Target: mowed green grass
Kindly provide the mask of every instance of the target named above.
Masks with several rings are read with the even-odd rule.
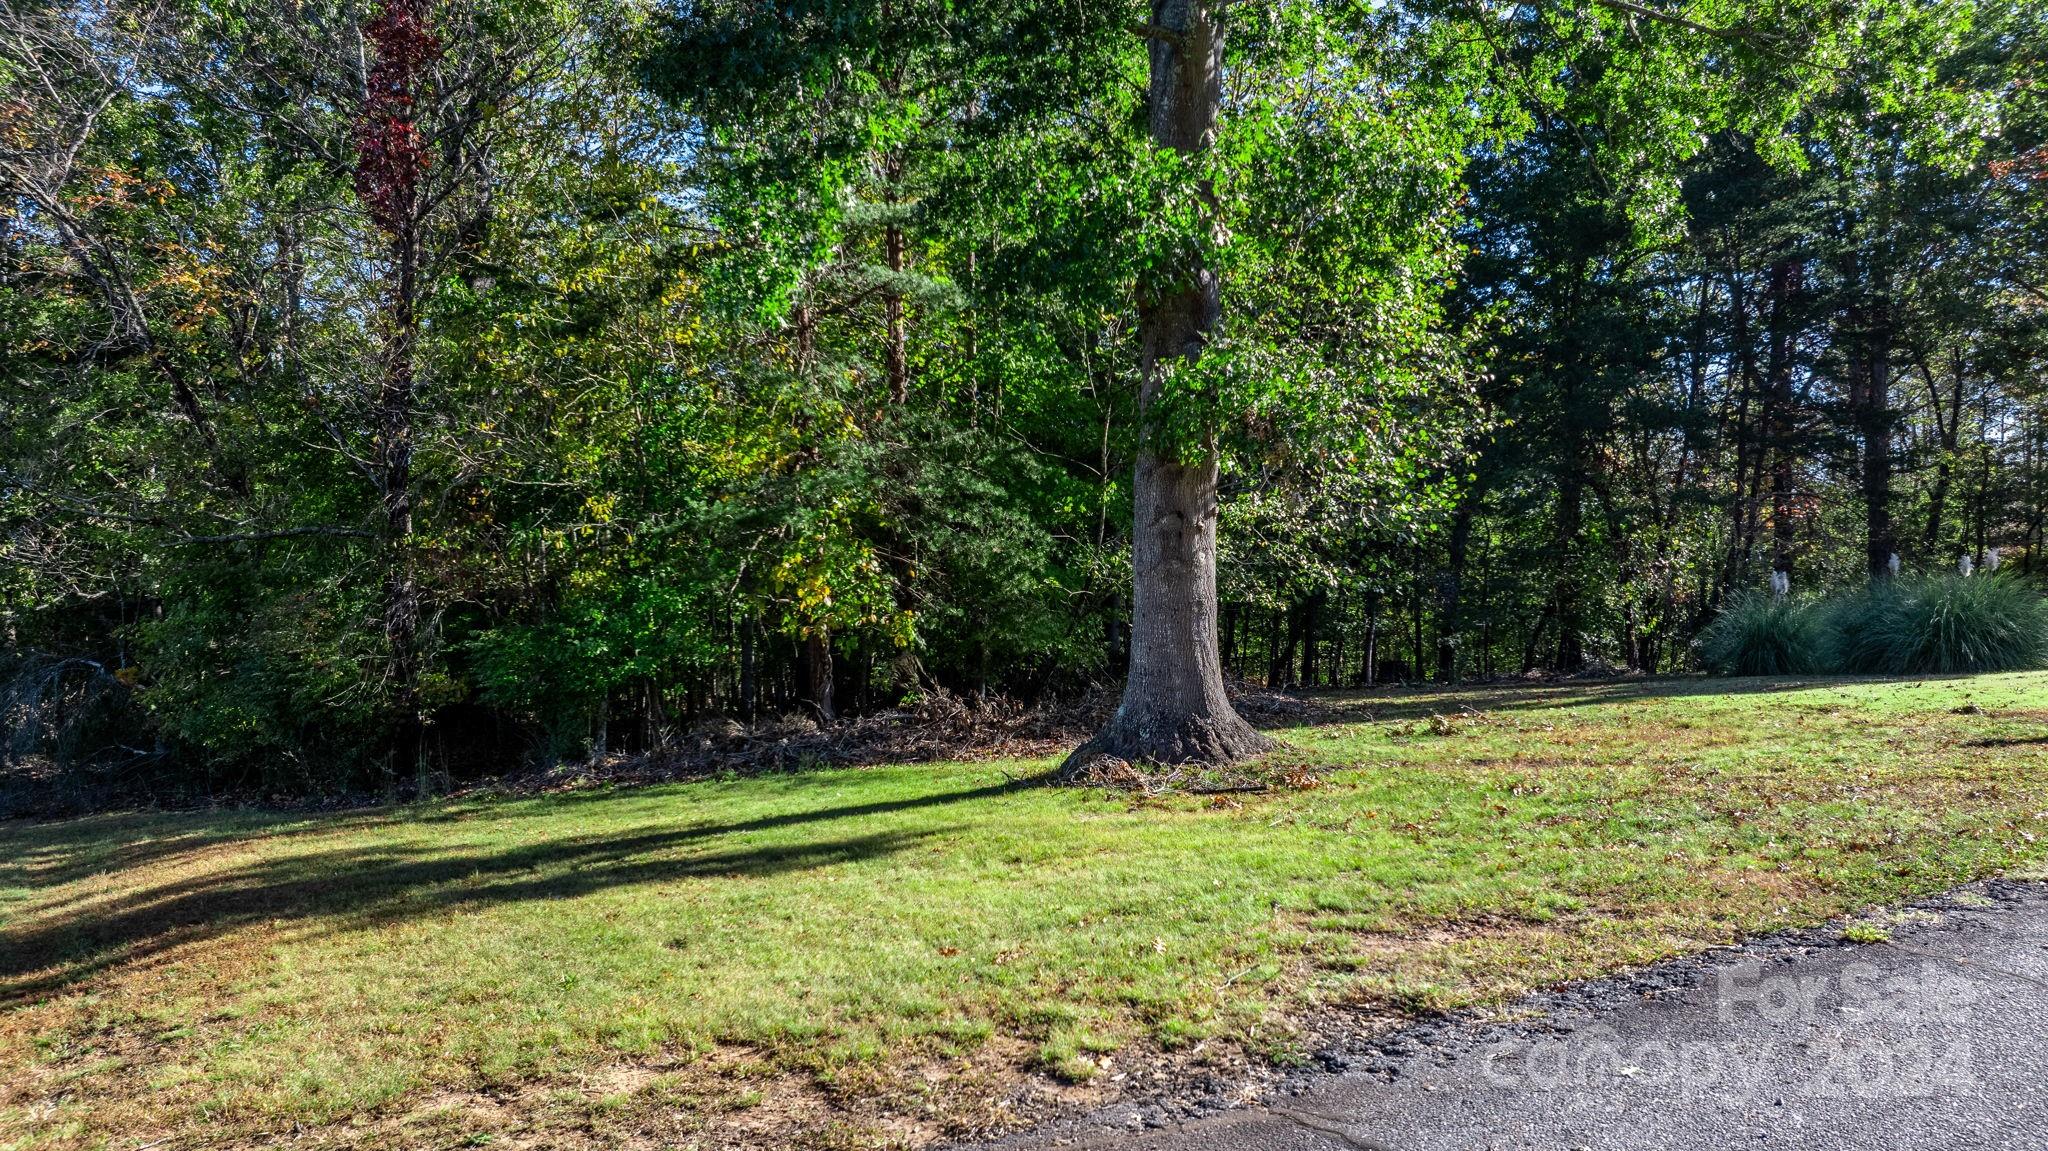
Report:
[[[472,799],[337,815],[193,813],[0,826],[0,1147],[215,1146],[291,1137],[312,1146],[475,1146],[522,1131],[538,1145],[739,1145],[752,1122],[762,1145],[917,1143],[987,1122],[989,1101],[1025,1073],[1108,1086],[1117,1068],[1229,1050],[1283,1059],[1299,1054],[1292,1022],[1326,1003],[1404,1011],[1497,1001],[1523,990],[1942,888],[1991,872],[2038,868],[2048,851],[2048,674],[1909,681],[1668,681],[1351,696],[1335,719],[1282,733],[1322,784],[1238,797],[1157,799],[1015,784],[1049,763],[895,766],[525,798]]]

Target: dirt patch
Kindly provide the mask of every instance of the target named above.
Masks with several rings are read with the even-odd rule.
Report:
[[[200,1147],[231,1151],[286,1146],[309,1148],[492,1146],[555,1151],[900,1151],[995,1138],[1131,1098],[1174,1100],[1172,1114],[1185,1115],[1242,1104],[1280,1072],[1280,1065],[1235,1043],[1204,1042],[1174,1053],[1134,1044],[1100,1058],[1100,1073],[1086,1082],[1068,1082],[1034,1069],[1036,1045],[1013,1037],[997,1037],[966,1055],[839,1068],[814,1074],[772,1069],[768,1053],[730,1046],[705,1054],[670,1053],[595,1067],[572,1077],[534,1080],[502,1088],[441,1089],[328,1123],[271,1128],[230,1123],[204,1131],[158,1129],[145,1096],[73,1115],[100,1135],[117,1130],[164,1151]],[[55,1068],[0,1095],[0,1107],[48,1112],[85,1084],[82,1067]],[[146,1077],[159,1057],[138,1035],[116,1055],[103,1046],[95,1063],[118,1058],[122,1075]],[[75,1140],[54,1129],[46,1146],[65,1149],[99,1146],[81,1130]]]

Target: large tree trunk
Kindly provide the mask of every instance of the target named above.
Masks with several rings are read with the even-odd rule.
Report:
[[[2044,536],[2048,534],[2048,514],[2044,514],[2042,471],[2044,462],[2048,462],[2048,416],[2036,413],[2033,430],[2027,441],[2026,456],[2026,470],[2028,477],[2027,503],[2029,510],[2028,526],[2024,539],[2026,548],[2021,570],[2023,575],[2033,576]]]
[[[1161,441],[1151,410],[1172,359],[1195,360],[1220,321],[1220,289],[1214,270],[1199,266],[1188,269],[1181,283],[1140,289],[1141,383],[1139,402],[1141,437],[1134,474],[1133,597],[1130,667],[1122,703],[1104,729],[1070,756],[1064,771],[1073,776],[1104,756],[1141,763],[1228,763],[1259,755],[1277,746],[1238,717],[1224,690],[1217,632],[1216,549],[1218,461],[1212,444],[1196,445],[1193,460]],[[1185,154],[1210,148],[1221,99],[1223,35],[1213,0],[1153,0],[1150,51],[1150,126],[1155,143]]]
[[[411,498],[415,380],[413,366],[416,326],[417,261],[409,233],[395,244],[397,269],[389,309],[390,331],[377,404],[378,476],[382,491],[386,572],[382,620],[387,648],[386,678],[391,695],[392,724],[386,788],[394,791],[399,775],[418,770],[424,733],[418,689],[420,666],[417,638],[421,600],[410,540],[415,525]]]
[[[1735,358],[1734,463],[1734,483],[1731,493],[1728,551],[1708,609],[1713,607],[1745,582],[1750,564],[1758,512],[1756,498],[1761,481],[1764,453],[1756,448],[1757,429],[1752,418],[1752,405],[1758,394],[1755,352],[1750,333],[1747,297],[1740,268],[1732,269],[1728,278],[1730,326]],[[1758,478],[1752,479],[1753,464]]]
[[[1345,640],[1344,625],[1346,609],[1346,600],[1343,586],[1339,584],[1335,608],[1335,625],[1332,632],[1332,650],[1328,663],[1327,685],[1334,688],[1343,686],[1345,670]]]
[[[1936,422],[1939,452],[1922,542],[1923,555],[1933,556],[1940,539],[1952,477],[1953,460],[1959,445],[1960,425],[1963,413],[1964,370],[1959,356],[1952,376],[1949,396],[1945,403],[1929,365],[1923,359],[1920,369],[1930,392],[1931,410]]]
[[[1409,603],[1412,634],[1408,678],[1419,682],[1426,679],[1424,668],[1425,656],[1423,618],[1423,554],[1419,541],[1411,547],[1411,571]]]
[[[362,33],[376,48],[358,124],[355,186],[370,218],[388,240],[389,270],[384,305],[380,374],[374,403],[375,469],[384,521],[385,582],[382,609],[391,726],[385,785],[394,792],[400,772],[419,770],[424,735],[419,686],[421,659],[417,641],[422,598],[413,554],[414,508],[411,494],[416,396],[415,365],[421,291],[422,226],[427,209],[422,189],[429,158],[420,142],[415,103],[424,68],[440,49],[428,26],[425,0],[386,0]]]
[[[897,214],[904,208],[900,193],[907,158],[898,150],[884,156],[881,167],[887,190],[887,205],[891,215],[884,232],[884,257],[891,279],[883,292],[886,331],[885,374],[890,403],[899,407],[907,401],[908,371],[905,305],[900,279],[905,267],[905,236]],[[891,68],[883,68],[883,91],[892,100],[899,98],[902,82],[901,64]],[[886,37],[895,33],[894,7],[890,0],[882,0],[880,16],[882,34]]]
[[[1890,512],[1892,410],[1889,401],[1890,346],[1888,333],[1881,326],[1889,321],[1881,312],[1875,317],[1865,361],[1860,366],[1856,416],[1863,449],[1861,485],[1865,509],[1867,568],[1874,577],[1888,574],[1890,558],[1897,548]]]
[[[803,649],[807,699],[821,724],[836,720],[834,659],[828,632],[822,625],[816,625],[806,638]]]
[[[1458,678],[1456,653],[1458,633],[1460,629],[1461,593],[1473,520],[1472,497],[1469,493],[1459,504],[1454,514],[1448,544],[1448,562],[1439,584],[1439,632],[1437,648],[1437,679],[1443,683],[1456,683]]]
[[[1793,361],[1796,350],[1796,322],[1793,311],[1794,295],[1800,290],[1801,270],[1798,263],[1785,258],[1772,265],[1770,288],[1771,302],[1766,425],[1772,456],[1771,488],[1774,570],[1790,576],[1793,571],[1795,546],[1796,448],[1793,442]]]
[[[1301,672],[1297,683],[1304,687],[1314,687],[1318,685],[1322,665],[1319,638],[1319,631],[1322,625],[1322,608],[1328,593],[1318,588],[1300,607],[1302,646]]]
[[[1363,645],[1361,679],[1364,687],[1377,687],[1378,673],[1379,593],[1373,590],[1366,595],[1366,630]]]
[[[1260,754],[1275,746],[1237,716],[1224,690],[1218,645],[1215,570],[1216,461],[1178,465],[1141,450],[1133,488],[1138,519],[1133,540],[1134,589],[1130,667],[1122,703],[1104,729],[1068,759],[1069,770],[1079,770],[1102,755],[1142,763],[1228,763]]]
[[[1987,391],[1980,408],[1978,456],[1979,460],[1978,480],[1973,501],[1973,562],[1981,567],[1986,563],[1987,555],[1995,453],[1992,449],[1990,439],[1993,418],[1991,397]]]
[[[742,617],[740,624],[740,665],[738,691],[738,699],[741,718],[748,723],[754,722],[759,716],[759,679],[757,649],[758,625],[750,613]]]
[[[1562,673],[1578,672],[1584,665],[1584,573],[1580,549],[1583,521],[1583,455],[1575,449],[1560,483],[1558,502],[1555,551],[1558,567],[1551,604],[1559,632],[1551,670]]]
[[[1840,261],[1842,280],[1850,292],[1850,302],[1838,328],[1838,341],[1847,348],[1848,404],[1855,432],[1861,442],[1860,485],[1865,521],[1866,569],[1871,579],[1882,578],[1890,574],[1890,561],[1898,546],[1891,517],[1892,437],[1894,413],[1890,403],[1890,372],[1893,353],[1888,289],[1883,268],[1853,248]]]

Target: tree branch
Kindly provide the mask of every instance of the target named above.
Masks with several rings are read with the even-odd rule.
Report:
[[[312,536],[371,539],[377,538],[377,533],[366,530],[326,525],[307,525],[292,528],[253,532],[200,536],[181,536],[173,542],[179,546],[261,541]]]

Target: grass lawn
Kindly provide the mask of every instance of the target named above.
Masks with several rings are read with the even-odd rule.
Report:
[[[1013,1123],[1047,1097],[1081,1101],[1145,1085],[1158,1071],[1299,1057],[1298,1023],[1334,1006],[1381,1014],[1497,1001],[1523,990],[1943,888],[1992,871],[2038,869],[2048,852],[2048,673],[1913,681],[1673,681],[1346,695],[1326,720],[1283,733],[1322,784],[1247,796],[1151,799],[1010,784],[1048,763],[890,766],[526,798],[478,798],[335,815],[195,813],[0,825],[0,1148],[254,1146],[848,1146],[913,1145]]]

